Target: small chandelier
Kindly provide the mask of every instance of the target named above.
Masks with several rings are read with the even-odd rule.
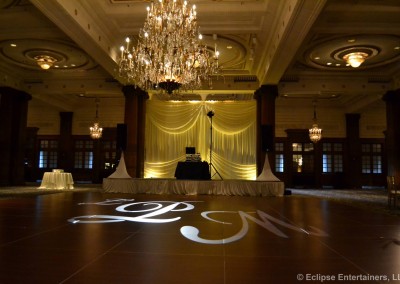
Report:
[[[42,69],[46,70],[52,67],[55,62],[58,60],[53,57],[48,55],[39,55],[34,57],[34,61],[35,59],[37,63]]]
[[[203,81],[210,83],[210,74],[217,74],[219,52],[215,49],[208,49],[206,45],[202,43],[202,36],[198,31],[196,6],[188,7],[187,1],[179,0],[159,0],[147,8],[147,16],[145,20],[144,27],[140,30],[136,47],[130,47],[130,37],[126,38],[126,45],[120,47],[121,54],[118,65],[118,74],[126,83],[133,84],[144,90],[161,88],[169,94],[179,89],[191,90],[201,87]]]
[[[369,55],[367,53],[363,52],[350,52],[352,53],[345,54],[343,57],[343,58],[351,67],[356,68],[360,66],[366,59]]]
[[[103,128],[101,128],[99,124],[98,113],[98,109],[99,101],[96,97],[96,115],[94,125],[89,128],[90,130],[90,135],[92,139],[100,139],[102,136],[102,132]]]
[[[312,128],[309,129],[309,135],[310,139],[313,143],[317,143],[322,137],[322,129],[318,127],[317,121],[316,110],[316,101],[314,101],[313,104],[314,108],[314,112],[313,123]]]

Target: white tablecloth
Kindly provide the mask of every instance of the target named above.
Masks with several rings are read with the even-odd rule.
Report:
[[[46,172],[45,172],[43,176],[42,182],[39,188],[42,189],[73,189],[73,183],[74,185],[73,179],[71,173]]]

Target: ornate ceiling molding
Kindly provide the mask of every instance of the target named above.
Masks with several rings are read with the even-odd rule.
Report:
[[[5,61],[16,66],[32,70],[41,70],[35,58],[36,57],[42,55],[49,56],[55,59],[55,63],[48,71],[54,72],[70,70],[88,70],[93,68],[97,65],[87,54],[77,47],[71,44],[55,40],[25,39],[18,39],[14,40],[10,40],[0,41],[0,58]]]
[[[367,56],[366,60],[357,69],[361,70],[370,69],[380,66],[392,63],[400,59],[400,37],[392,35],[349,35],[326,39],[316,42],[303,53],[303,63],[310,67],[315,68],[336,71],[354,71],[355,69],[348,65],[343,57],[350,52],[361,52],[366,54]]]
[[[20,5],[18,4],[22,1],[20,0],[2,0],[0,3],[0,9],[7,9],[12,7],[15,6]]]

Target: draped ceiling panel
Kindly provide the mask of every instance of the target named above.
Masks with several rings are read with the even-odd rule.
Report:
[[[145,155],[145,178],[173,178],[177,163],[186,159],[185,147],[196,147],[196,152],[200,154],[202,159],[210,163],[211,129],[211,120],[207,113],[212,110],[215,114],[212,118],[212,149],[211,156],[213,165],[224,179],[238,179],[255,180],[256,176],[256,101],[215,102],[207,101],[196,102],[182,101],[177,102],[154,100],[148,100],[146,114]],[[214,179],[219,179],[218,175],[212,170],[211,174]]]

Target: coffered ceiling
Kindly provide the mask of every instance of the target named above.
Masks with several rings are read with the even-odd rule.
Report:
[[[213,89],[194,90],[194,96],[220,98],[248,98],[261,84],[278,84],[281,98],[293,98],[316,97],[334,99],[338,104],[348,105],[349,110],[353,111],[380,100],[380,96],[388,90],[400,87],[400,1],[395,0],[191,0],[190,4],[196,4],[198,13],[198,24],[207,44],[212,48],[216,44],[221,55],[220,60],[223,76],[214,79]],[[126,36],[135,36],[143,25],[149,1],[131,0],[6,0],[0,2],[0,85],[10,86],[27,91],[37,99],[44,100],[65,110],[71,110],[79,101],[79,96],[93,96],[122,97],[121,84],[116,72],[119,48]],[[369,56],[359,68],[348,67],[342,56],[349,51],[362,51]],[[58,61],[48,70],[41,70],[34,58],[39,55],[50,55]]]

